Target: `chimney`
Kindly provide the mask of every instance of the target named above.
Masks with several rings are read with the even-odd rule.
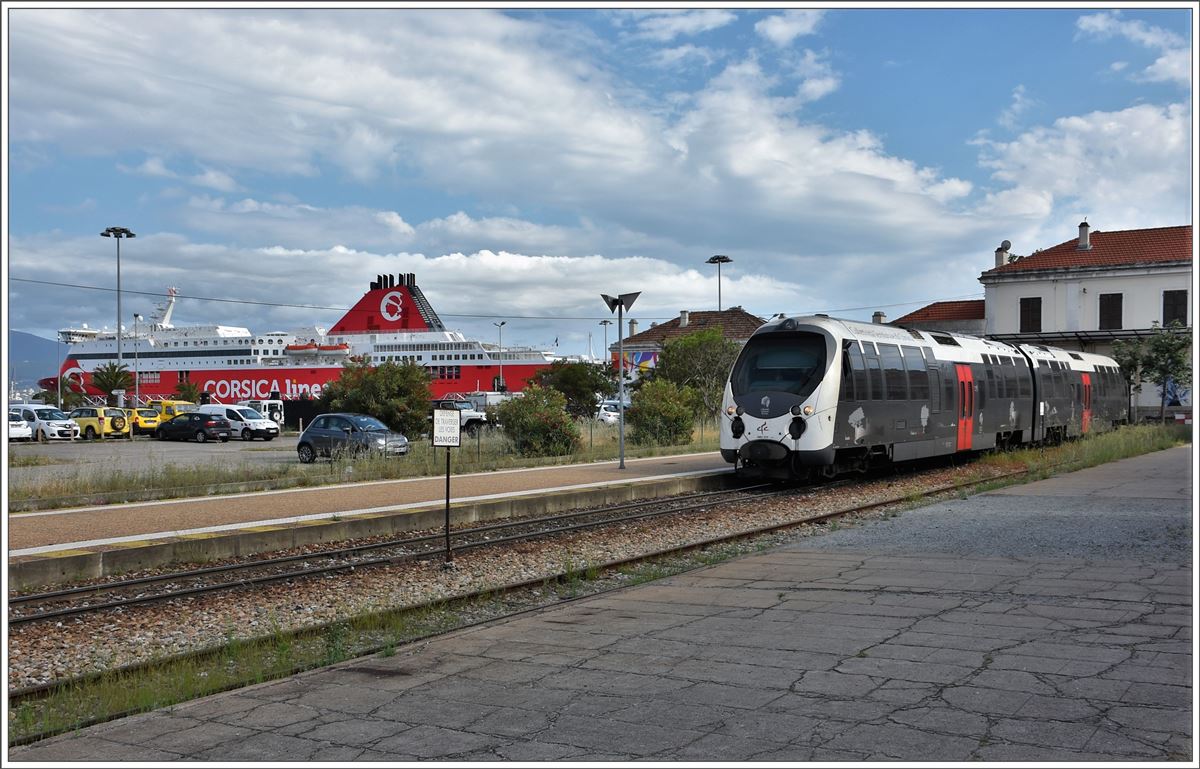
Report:
[[[995,267],[1000,267],[1008,262],[1009,254],[1009,249],[1011,245],[1010,241],[1004,240],[1000,246],[995,251]]]
[[[881,311],[874,311],[872,318],[872,323],[880,325],[884,324],[886,319],[886,315]]]
[[[1090,237],[1090,228],[1085,218],[1085,220],[1079,224],[1079,236],[1077,250],[1091,250]]]
[[[635,336],[638,332],[638,321],[635,319],[628,319],[628,332],[627,337]]]
[[[687,326],[689,322],[689,314],[687,310],[681,310],[680,313],[679,325],[681,328]]]

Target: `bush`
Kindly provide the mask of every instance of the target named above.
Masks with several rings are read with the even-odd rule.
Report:
[[[524,397],[509,400],[499,405],[495,412],[506,438],[520,455],[529,457],[569,455],[579,447],[580,435],[578,427],[565,410],[566,399],[560,392],[531,385],[524,390]]]
[[[632,397],[632,405],[626,413],[626,418],[632,432],[630,438],[631,442],[641,445],[680,445],[690,442],[695,413],[695,397],[689,388],[681,388],[666,379],[655,379],[644,384]]]

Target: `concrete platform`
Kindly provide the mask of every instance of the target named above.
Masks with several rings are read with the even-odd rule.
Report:
[[[1022,761],[1193,761],[1192,450],[1186,447],[1098,468],[1103,486],[1080,474],[903,513],[887,522],[848,529],[691,573],[457,633],[384,657],[366,658],[87,729],[9,752],[11,761],[470,761]],[[1141,484],[1150,476],[1187,483]],[[1135,541],[1115,550],[1115,539]]]
[[[206,562],[317,543],[393,534],[443,526],[446,488],[444,476],[150,502],[9,515],[9,586],[23,589],[177,563]],[[695,454],[627,460],[623,470],[616,461],[453,476],[451,482],[451,520],[454,525],[521,515],[535,515],[649,497],[723,488],[735,475],[717,453]]]

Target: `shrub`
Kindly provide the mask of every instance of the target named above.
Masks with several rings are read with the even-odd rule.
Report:
[[[578,427],[565,410],[566,399],[560,392],[531,385],[524,390],[524,397],[511,399],[499,405],[495,412],[505,436],[516,452],[523,456],[560,456],[570,454],[579,447],[580,435]]]
[[[625,415],[632,432],[630,438],[631,442],[641,445],[680,445],[690,441],[693,426],[695,397],[689,388],[681,388],[666,379],[655,379],[644,384],[632,397],[632,405]]]

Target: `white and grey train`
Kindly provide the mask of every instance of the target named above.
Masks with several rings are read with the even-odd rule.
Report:
[[[1013,345],[985,338],[837,319],[821,315],[773,319],[753,333],[733,366],[725,389],[720,431],[721,456],[743,475],[790,480],[866,469],[872,465],[1040,442],[1049,442],[1107,429],[1128,419],[1128,388],[1116,362],[1105,356],[1035,345]]]

